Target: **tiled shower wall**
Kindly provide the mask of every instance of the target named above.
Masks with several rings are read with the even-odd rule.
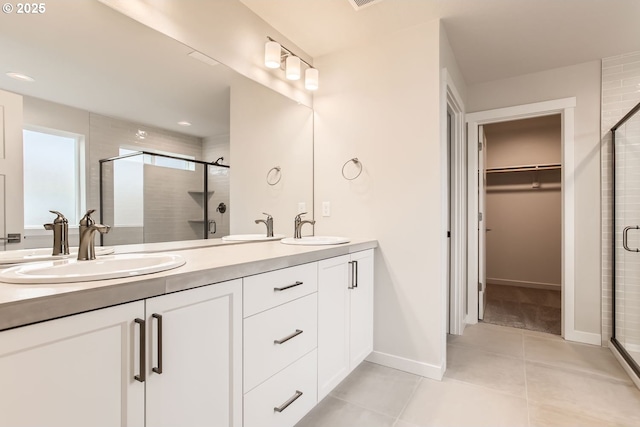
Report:
[[[612,261],[612,174],[611,127],[616,123],[632,108],[640,101],[640,51],[602,59],[602,93],[601,120],[602,142],[601,146],[602,172],[602,330],[603,346],[609,341],[612,333],[612,274],[613,270]]]
[[[119,155],[119,147],[124,146],[131,149],[143,149],[147,148],[192,156],[198,159],[202,158],[202,142],[201,138],[191,136],[91,113],[90,118],[89,173],[88,180],[89,184],[87,206],[97,208],[99,204],[99,160]],[[153,223],[144,229],[145,239],[150,237],[150,241],[159,241],[163,239],[156,234],[167,232],[168,217],[175,213],[175,207],[190,206],[194,209],[193,214],[185,213],[184,224],[179,229],[183,231],[177,234],[173,230],[167,240],[182,240],[200,238],[201,234],[193,230],[187,219],[202,217],[201,208],[192,199],[187,191],[202,188],[202,173],[197,174],[190,172],[178,176],[173,170],[166,168],[154,168],[153,176],[144,176],[148,181],[145,185],[145,193],[151,193],[148,202],[155,202],[145,207],[145,212],[149,207],[154,213],[167,211],[167,217],[162,216],[158,224]],[[105,238],[105,243],[110,245],[132,243],[142,243],[141,233],[128,228],[119,233],[116,227]],[[137,139],[135,135],[139,129],[146,131],[148,136],[143,140]],[[176,199],[178,192],[171,189],[181,183],[180,199]],[[105,207],[112,206],[112,200],[105,200]],[[192,175],[197,180],[192,183],[186,175]],[[161,190],[166,187],[167,193]]]

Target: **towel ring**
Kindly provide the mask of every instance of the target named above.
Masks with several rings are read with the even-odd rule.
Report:
[[[276,166],[275,166],[268,171],[266,178],[268,185],[273,186],[279,183],[282,177],[281,168],[282,167]],[[270,177],[277,175],[277,179],[274,179]]]
[[[353,158],[344,163],[344,164],[342,168],[342,174],[345,179],[350,180],[354,180],[359,177],[362,172],[363,167],[361,162],[356,158]],[[350,163],[348,162],[353,162],[355,165],[359,167],[359,169],[356,175],[352,177],[347,177],[345,173],[345,167]]]

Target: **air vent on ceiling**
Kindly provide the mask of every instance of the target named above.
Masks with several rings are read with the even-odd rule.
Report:
[[[353,6],[356,11],[361,10],[361,9],[372,5],[381,1],[383,0],[348,0],[351,5]]]

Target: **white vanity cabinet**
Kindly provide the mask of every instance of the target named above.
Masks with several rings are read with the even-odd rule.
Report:
[[[123,426],[147,427],[183,425],[242,426],[242,288],[239,280],[193,289],[0,332],[0,426],[62,426],[66,427]]]
[[[317,270],[318,264],[314,262],[243,278],[244,306],[244,427],[291,427],[316,405],[317,401]]]
[[[133,378],[140,374],[139,355],[140,324],[135,323],[134,319],[144,319],[144,302],[140,301],[0,332],[0,426],[28,426],[69,427],[106,426],[144,426],[144,411],[145,385]]]
[[[241,279],[146,299],[147,352],[146,365],[146,427],[201,426],[217,426],[242,427],[242,294]]]
[[[322,399],[335,387],[360,363],[370,354],[373,348],[373,294],[374,260],[373,249],[319,261],[318,284],[318,400]]]

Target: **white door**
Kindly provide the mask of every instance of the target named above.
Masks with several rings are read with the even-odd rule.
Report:
[[[348,254],[340,257],[323,260],[318,263],[318,401],[320,401],[348,375],[350,366],[349,344],[350,338],[349,325],[350,307],[349,292],[350,258]]]
[[[0,332],[0,426],[41,426],[60,427],[115,426],[144,427],[144,383],[135,380],[134,376],[140,373],[139,345],[140,327],[134,319],[144,317],[144,302],[140,301]]]
[[[349,291],[350,299],[350,370],[352,370],[364,360],[373,351],[373,296],[374,274],[374,259],[373,250],[359,252],[351,255],[351,263],[353,275]]]
[[[173,426],[219,426],[240,427],[242,423],[242,290],[241,279],[149,299],[146,301],[147,343],[148,354],[146,372],[146,427]]]
[[[23,234],[24,221],[23,188],[23,154],[22,137],[23,113],[22,96],[13,93],[0,90],[0,240],[0,249],[5,249],[7,233]]]
[[[478,148],[480,151],[478,157],[478,203],[479,209],[478,232],[478,253],[479,257],[478,264],[478,319],[481,320],[484,318],[484,311],[486,303],[486,220],[485,216],[486,212],[485,207],[486,177],[485,169],[486,153],[485,135],[483,126],[478,126]]]

